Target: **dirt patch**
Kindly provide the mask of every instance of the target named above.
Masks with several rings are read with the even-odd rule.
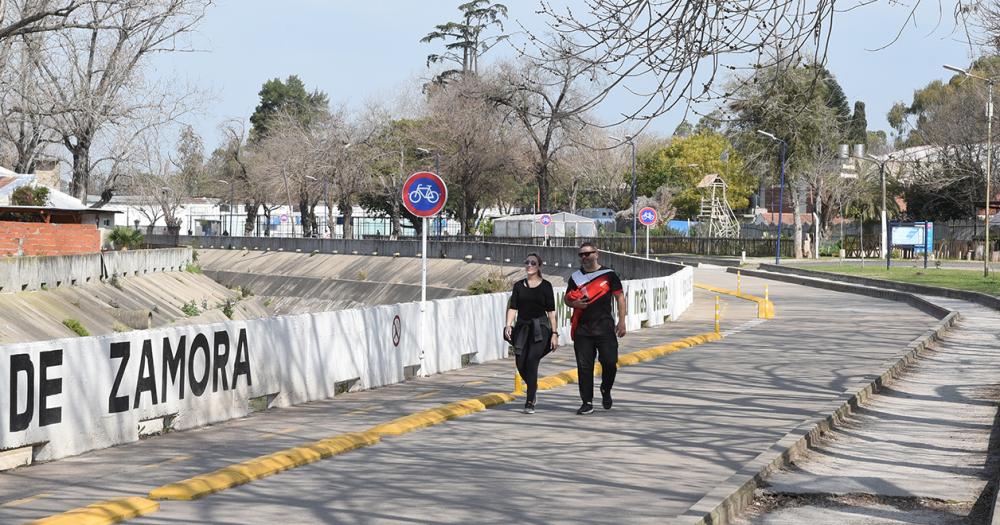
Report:
[[[799,494],[777,493],[758,490],[752,503],[745,512],[745,519],[755,522],[752,517],[766,515],[782,510],[806,507],[834,510],[871,509],[882,507],[890,507],[900,512],[934,516],[934,522],[943,525],[977,525],[985,522],[985,517],[972,515],[973,502],[953,502],[927,498],[890,497],[861,494],[836,495],[830,494]]]

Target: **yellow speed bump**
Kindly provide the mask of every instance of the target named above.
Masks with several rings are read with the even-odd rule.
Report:
[[[128,497],[119,499],[106,501],[90,505],[86,507],[71,510],[60,514],[29,522],[29,525],[102,525],[116,523],[130,518],[155,512],[159,509],[159,503],[142,497]]]

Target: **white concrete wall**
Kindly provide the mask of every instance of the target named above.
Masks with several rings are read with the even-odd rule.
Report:
[[[505,358],[508,350],[501,335],[509,292],[429,301],[424,312],[414,303],[195,326],[170,327],[94,337],[64,339],[0,347],[0,450],[35,444],[35,460],[48,460],[137,440],[141,421],[173,415],[173,429],[188,429],[248,414],[250,398],[274,394],[272,406],[286,406],[334,396],[336,383],[355,380],[354,389],[366,389],[403,381],[405,367],[419,365],[422,373],[433,374],[461,367],[463,354],[471,354],[473,363]],[[624,283],[630,306],[627,322],[635,330],[644,321],[652,326],[677,317],[692,303],[692,269],[686,268],[671,276]],[[560,333],[569,342],[568,308],[559,307]],[[399,316],[399,343],[393,341],[393,323]]]
[[[7,293],[39,290],[43,282],[48,289],[60,286],[81,285],[114,275],[129,276],[165,271],[183,271],[192,261],[192,249],[188,247],[143,250],[113,251],[90,254],[58,256],[20,257],[0,257],[0,292]]]

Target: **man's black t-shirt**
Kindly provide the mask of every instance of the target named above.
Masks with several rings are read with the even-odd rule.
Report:
[[[554,293],[551,283],[545,279],[535,288],[527,286],[527,279],[521,279],[514,284],[512,294],[508,304],[508,309],[514,309],[518,310],[517,321],[526,321],[545,316],[547,312],[555,311]]]
[[[608,277],[610,292],[591,302],[583,312],[576,330],[578,335],[606,335],[608,331],[614,331],[614,319],[612,312],[614,296],[622,293],[623,287],[620,279],[615,272],[611,271],[607,275],[597,278]],[[567,284],[567,291],[575,290],[579,287],[571,276]],[[603,266],[599,266],[594,272],[607,269]],[[581,269],[579,270],[585,275],[592,273]]]

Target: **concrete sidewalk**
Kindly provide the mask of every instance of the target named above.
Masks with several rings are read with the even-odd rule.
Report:
[[[992,490],[984,491],[993,472],[989,455],[1000,387],[997,383],[1000,372],[1000,312],[960,300],[926,297],[926,299],[961,313],[962,318],[935,348],[906,370],[906,374],[881,391],[791,468],[767,479],[767,488],[758,492],[754,508],[744,520],[743,524],[780,525],[823,521],[847,525],[984,523],[992,509]]]

